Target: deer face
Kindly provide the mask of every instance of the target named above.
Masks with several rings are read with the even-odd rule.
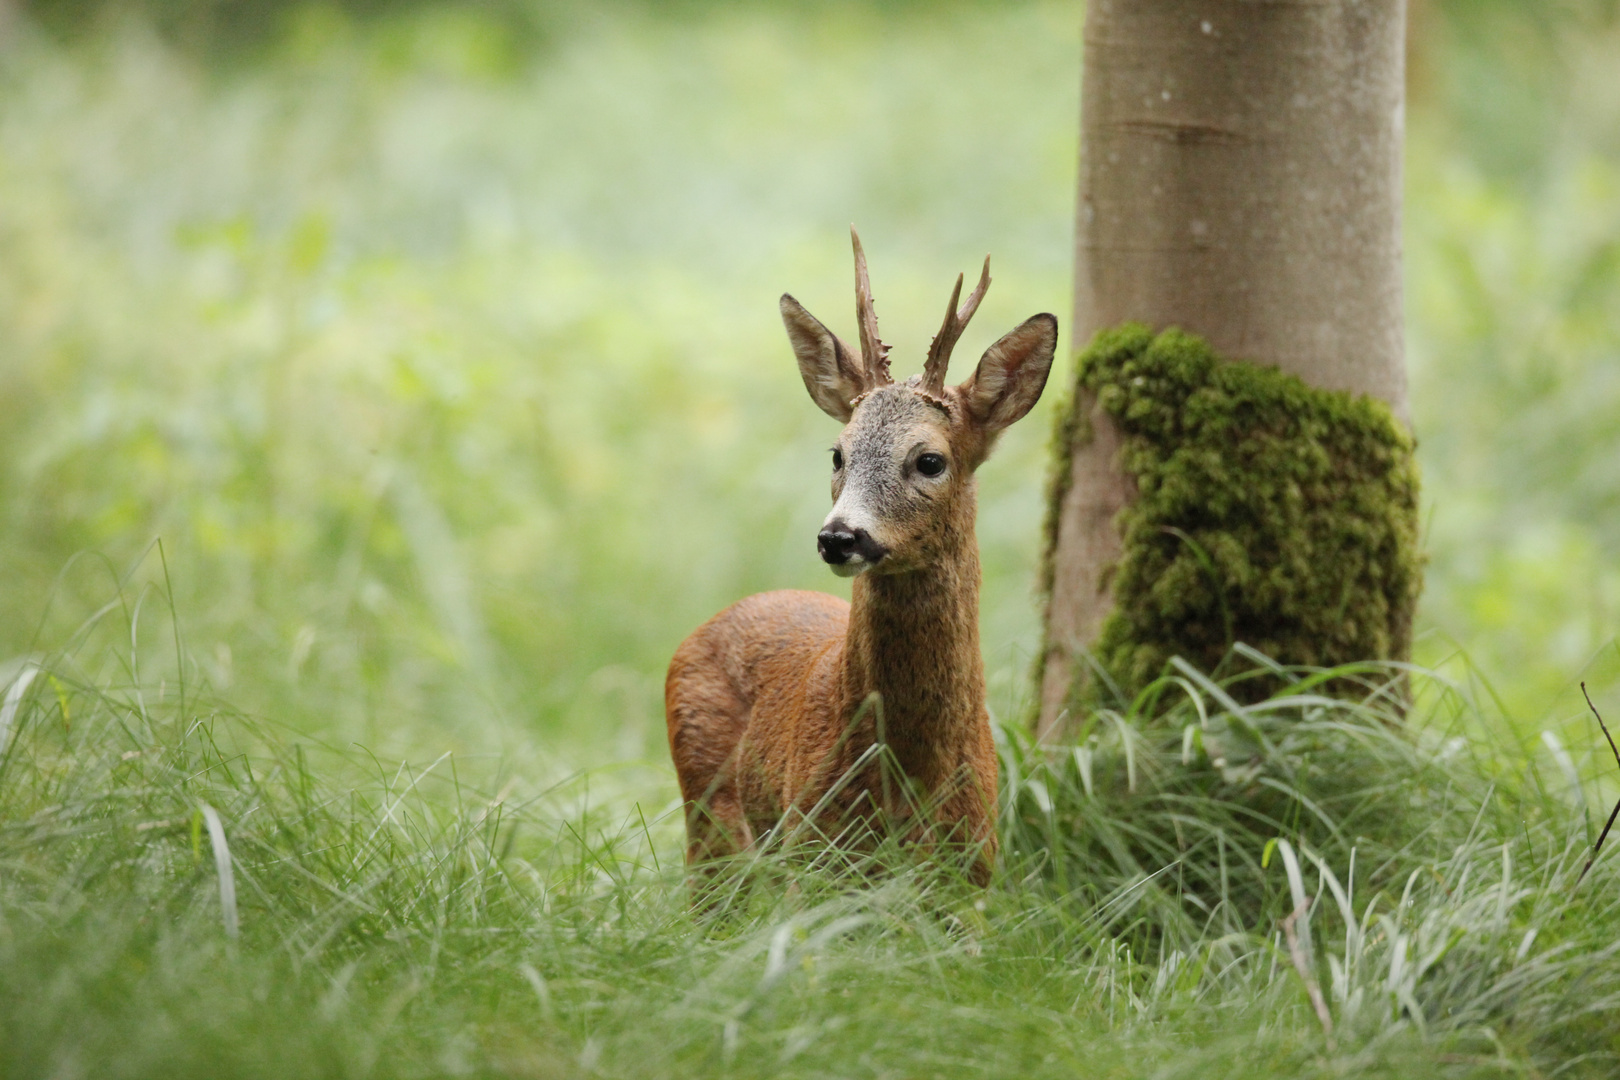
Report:
[[[820,554],[839,576],[851,576],[867,569],[904,570],[927,560],[929,539],[942,531],[972,474],[952,445],[950,418],[947,412],[906,387],[890,385],[873,390],[857,407],[832,451],[832,509],[817,538]]]
[[[781,312],[808,391],[823,411],[846,424],[833,450],[832,509],[817,538],[820,555],[842,577],[870,570],[887,573],[919,569],[935,561],[951,541],[972,530],[974,470],[985,460],[997,435],[1029,411],[1044,389],[1056,345],[1057,321],[1049,314],[1033,316],[986,351],[973,376],[959,386],[943,386],[950,351],[989,285],[988,260],[979,285],[959,311],[960,278],[922,374],[897,385],[888,376],[887,348],[878,338],[863,254],[856,236],[857,307],[861,325],[861,358],[787,294],[781,298]]]

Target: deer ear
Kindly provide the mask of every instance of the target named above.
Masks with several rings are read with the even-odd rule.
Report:
[[[1052,314],[1034,315],[991,346],[982,357],[974,374],[958,388],[969,415],[993,436],[1026,415],[1038,400],[1047,381],[1057,344],[1057,320]]]
[[[788,294],[783,294],[780,301],[780,312],[806,387],[813,400],[826,413],[841,422],[847,422],[853,413],[851,401],[867,389],[854,355],[845,344]]]

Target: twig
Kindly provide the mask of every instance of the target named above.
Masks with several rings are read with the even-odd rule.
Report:
[[[1600,728],[1604,733],[1618,764],[1620,764],[1620,747],[1617,747],[1615,742],[1594,705],[1587,690],[1584,680],[1580,685],[1584,696],[1591,711],[1600,724]]]
[[[1329,1052],[1336,1050],[1333,1035],[1333,1020],[1318,983],[1308,964],[1303,947],[1295,927],[1296,921],[1305,915],[1309,905],[1302,903],[1288,916],[1282,920],[1281,926],[1288,944],[1290,956],[1294,967],[1304,983],[1310,1000],[1325,1034]]]
[[[1616,804],[1596,842],[1591,854],[1577,879],[1577,885],[1582,881],[1593,864],[1617,818],[1620,817],[1620,799]],[[1603,719],[1593,703],[1583,680],[1580,685],[1589,708],[1598,722],[1610,746],[1618,765],[1620,765],[1620,749],[1604,723]]]

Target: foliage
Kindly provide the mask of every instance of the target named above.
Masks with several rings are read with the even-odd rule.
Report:
[[[1620,352],[1620,139],[1620,79],[1612,62],[1620,32],[1612,0],[1579,0],[1552,6],[1493,2],[1436,4],[1417,24],[1432,31],[1417,42],[1419,102],[1409,115],[1406,210],[1410,393],[1425,487],[1425,544],[1429,561],[1416,655],[1427,664],[1451,664],[1465,651],[1474,669],[1490,672],[1503,710],[1532,725],[1582,713],[1574,674],[1605,682],[1620,674],[1620,653],[1612,649],[1620,606],[1620,523],[1612,493],[1620,489],[1620,384],[1614,359]]]
[[[1119,426],[1123,446],[1120,465],[1138,492],[1117,523],[1124,545],[1113,580],[1115,603],[1095,645],[1096,663],[1128,695],[1151,682],[1178,656],[1214,672],[1239,642],[1289,663],[1331,667],[1361,659],[1408,659],[1412,620],[1421,581],[1417,541],[1418,483],[1411,438],[1379,402],[1310,387],[1297,377],[1245,362],[1218,358],[1203,340],[1174,329],[1155,334],[1135,324],[1100,333],[1078,359],[1073,392],[1057,419],[1047,512],[1046,565],[1053,559],[1054,531],[1076,442],[1089,437],[1080,418],[1093,401]]]
[[[1287,691],[1247,707],[1190,670],[1146,692],[1179,698],[1168,711],[1142,697],[1127,711],[1102,715],[1074,750],[1052,759],[1008,733],[1002,873],[983,894],[919,865],[851,876],[768,855],[743,871],[766,880],[717,915],[690,915],[679,876],[679,812],[642,801],[669,781],[603,773],[550,780],[448,755],[424,766],[341,752],[240,714],[169,680],[89,677],[107,657],[87,626],[81,645],[7,676],[0,762],[0,1070],[7,1076],[786,1076],[870,1075],[1181,1076],[1493,1075],[1503,1070],[1606,1077],[1620,1056],[1620,905],[1612,852],[1576,887],[1589,836],[1579,805],[1541,789],[1515,747],[1445,684],[1419,679],[1425,725],[1410,739],[1389,723],[1388,670],[1287,672]],[[1362,678],[1370,691],[1361,703],[1319,695],[1324,678]],[[1303,958],[1297,967],[1278,922],[1293,910]],[[1305,978],[1319,983],[1332,1035],[1308,1003]],[[766,885],[791,873],[794,889]]]

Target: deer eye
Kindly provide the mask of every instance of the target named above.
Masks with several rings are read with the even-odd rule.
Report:
[[[840,449],[836,447],[832,449],[832,460],[834,471],[841,471],[844,466],[844,461],[842,453]]]
[[[935,452],[928,452],[919,456],[916,463],[916,467],[921,474],[928,477],[936,477],[945,471],[947,462],[944,456]]]

